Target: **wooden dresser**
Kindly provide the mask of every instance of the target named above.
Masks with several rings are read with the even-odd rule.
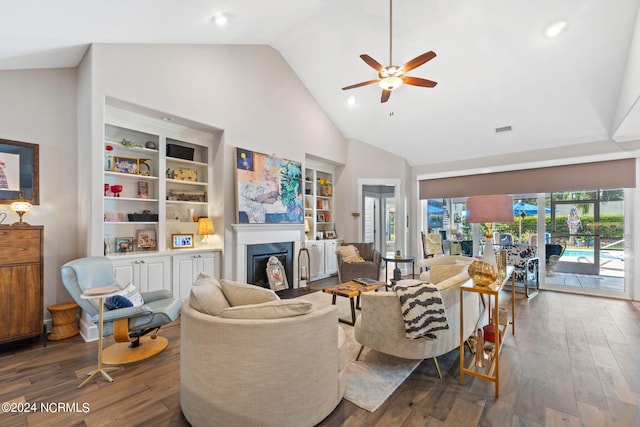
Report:
[[[43,226],[0,226],[0,343],[36,336],[43,333]]]

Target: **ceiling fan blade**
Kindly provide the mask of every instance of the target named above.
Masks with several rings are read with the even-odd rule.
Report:
[[[359,55],[365,63],[366,63],[374,69],[379,72],[382,72],[384,69],[384,67],[374,59],[368,55],[366,54]]]
[[[405,73],[410,71],[427,62],[436,57],[436,53],[432,51],[424,53],[413,59],[404,64],[402,68]]]
[[[345,87],[342,88],[342,90],[347,90],[355,88],[372,84],[376,83],[380,80],[376,79],[378,80],[372,80],[364,82],[359,83]]]
[[[391,91],[385,90],[383,90],[382,93],[381,99],[381,103],[383,103],[387,102],[391,94]]]
[[[405,84],[407,84],[415,86],[427,87],[431,88],[436,86],[437,84],[438,83],[430,80],[420,78],[407,76],[403,76],[402,79]]]

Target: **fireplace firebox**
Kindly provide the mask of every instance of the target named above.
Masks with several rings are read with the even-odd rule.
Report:
[[[247,283],[267,288],[270,287],[266,271],[268,261],[271,256],[275,256],[282,264],[285,270],[287,281],[291,287],[293,283],[293,266],[294,262],[293,257],[293,242],[280,242],[278,243],[271,243],[247,245]]]

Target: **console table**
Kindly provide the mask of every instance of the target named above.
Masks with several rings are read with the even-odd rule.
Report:
[[[507,336],[506,331],[511,324],[512,334],[515,334],[515,277],[514,275],[515,267],[507,265],[505,277],[488,286],[475,286],[471,280],[460,287],[460,300],[464,302],[464,292],[474,292],[483,295],[489,295],[487,311],[489,320],[492,312],[491,307],[493,299],[496,309],[496,313],[499,306],[499,295],[504,286],[511,280],[511,317],[501,329],[498,319],[494,319],[495,331],[494,335],[495,339],[495,352],[493,358],[486,368],[476,366],[476,358],[485,356],[476,354],[471,358],[471,362],[465,366],[464,344],[467,337],[464,336],[464,313],[463,306],[461,306],[460,313],[460,384],[464,385],[464,374],[475,376],[495,383],[495,397],[499,398],[499,355],[505,340]]]

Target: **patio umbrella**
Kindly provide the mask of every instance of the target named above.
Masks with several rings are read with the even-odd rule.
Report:
[[[513,209],[514,207],[514,216],[517,216],[524,212],[527,215],[537,215],[538,211],[537,205],[526,203],[519,201],[518,203],[514,204]],[[550,213],[550,208],[545,208],[545,214]]]

